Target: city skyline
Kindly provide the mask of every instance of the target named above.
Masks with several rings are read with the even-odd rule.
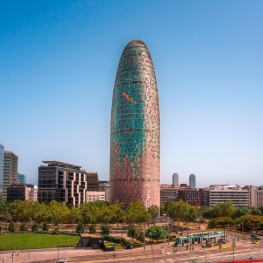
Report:
[[[263,159],[262,113],[263,83],[262,46],[263,40],[262,15],[263,3],[259,1],[222,1],[218,2],[172,1],[153,2],[113,1],[82,1],[66,2],[40,1],[37,6],[32,0],[25,4],[17,2],[14,6],[11,1],[1,1],[0,6],[0,53],[1,57],[0,66],[1,71],[0,82],[1,93],[0,114],[1,123],[0,142],[6,151],[11,151],[19,157],[18,172],[26,175],[29,183],[37,184],[37,169],[44,159],[82,164],[83,169],[98,172],[100,180],[109,180],[110,124],[110,115],[112,92],[119,55],[126,43],[133,39],[141,39],[147,44],[154,62],[159,90],[159,98],[161,107],[161,183],[171,183],[171,174],[175,171],[179,174],[181,182],[186,182],[190,173],[194,173],[198,178],[197,187],[218,183],[262,185]]]

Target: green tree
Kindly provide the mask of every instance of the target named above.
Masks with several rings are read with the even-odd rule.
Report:
[[[38,224],[35,222],[33,223],[31,228],[32,232],[34,232],[38,231]]]
[[[140,224],[148,222],[149,218],[149,213],[141,202],[131,202],[128,206],[126,210],[126,219],[129,224],[135,223],[136,224]]]
[[[81,222],[79,222],[76,227],[76,233],[80,233],[78,234],[83,233],[84,233],[84,228]]]
[[[20,231],[23,232],[27,231],[26,224],[25,223],[21,223],[20,227]]]
[[[60,233],[60,230],[58,226],[54,227],[54,230],[52,232],[52,234],[57,235],[61,234]]]
[[[0,200],[0,217],[3,218],[6,224],[7,227],[7,224],[8,220],[12,219],[11,218],[11,216],[9,208],[9,204],[6,199],[2,199],[4,200]]]
[[[153,226],[149,228],[148,228],[145,235],[146,237],[151,238],[156,240],[165,239],[166,237],[166,232],[162,227],[158,226]]]
[[[89,231],[91,234],[95,234],[96,233],[96,229],[94,225],[90,225],[89,227]]]
[[[180,200],[175,202],[171,202],[168,204],[167,211],[169,216],[173,218],[173,219],[177,221],[177,226],[179,226],[179,222],[180,220],[183,221],[186,217],[188,213],[190,206],[189,204],[180,199]]]
[[[14,233],[15,231],[15,225],[13,221],[11,221],[8,227],[8,231]]]
[[[151,218],[153,222],[154,225],[157,217],[158,217],[159,213],[159,207],[154,205],[152,205],[148,208],[148,212],[150,216],[150,220]]]
[[[128,237],[131,237],[132,239],[136,237],[137,235],[137,229],[136,229],[132,227],[128,229],[128,235],[127,233]]]
[[[103,224],[102,226],[101,224],[101,231],[102,235],[109,235],[110,233],[110,227],[107,225]]]
[[[253,215],[261,215],[261,210],[256,208],[253,209],[249,212]]]
[[[48,223],[46,222],[44,222],[42,226],[42,231],[46,231],[46,233],[49,229]]]
[[[136,239],[141,242],[144,242],[144,232],[142,231],[137,231]]]
[[[228,201],[217,204],[212,208],[212,216],[213,218],[220,217],[232,217],[234,213],[234,209],[235,209],[231,200],[228,200]]]
[[[72,206],[68,213],[66,213],[67,217],[67,221],[70,225],[77,222],[82,221],[82,217],[80,208],[77,206]]]

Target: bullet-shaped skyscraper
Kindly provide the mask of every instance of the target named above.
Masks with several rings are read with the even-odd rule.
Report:
[[[131,202],[140,201],[147,207],[154,205],[160,206],[160,122],[158,92],[156,78],[152,58],[146,45],[141,40],[133,40],[127,44],[120,59],[116,76],[113,94],[111,118],[111,135],[110,158],[110,201],[111,203],[118,199],[127,205]]]

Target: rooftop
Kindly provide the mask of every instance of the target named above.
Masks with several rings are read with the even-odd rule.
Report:
[[[41,161],[44,163],[48,165],[49,166],[57,166],[67,168],[78,170],[80,170],[81,166],[70,164],[57,161]]]

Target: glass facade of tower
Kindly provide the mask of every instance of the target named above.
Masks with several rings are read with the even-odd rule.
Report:
[[[135,40],[128,43],[121,56],[116,76],[113,94],[111,118],[110,178],[110,201],[113,202],[117,199],[127,205],[131,202],[140,201],[147,207],[151,205],[160,205],[160,123],[158,93],[157,84],[151,56],[146,45],[141,40]]]

